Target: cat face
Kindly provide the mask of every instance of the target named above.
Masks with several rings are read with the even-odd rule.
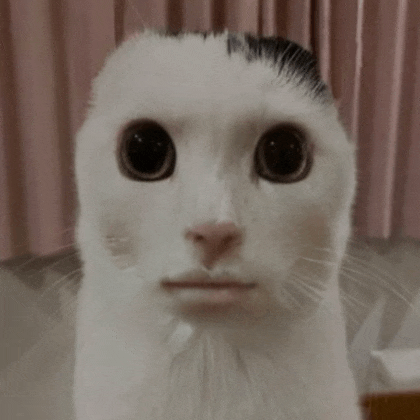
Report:
[[[85,263],[84,288],[92,291],[104,308],[128,307],[138,297],[173,313],[191,317],[225,315],[229,313],[263,314],[270,309],[296,313],[317,305],[323,298],[338,268],[349,232],[350,210],[355,188],[355,166],[354,149],[339,122],[336,110],[325,86],[318,77],[311,56],[295,44],[279,39],[260,39],[225,34],[205,36],[193,34],[172,37],[146,32],[128,41],[111,56],[95,83],[91,111],[77,138],[76,170],[80,204],[78,230],[78,240]]]

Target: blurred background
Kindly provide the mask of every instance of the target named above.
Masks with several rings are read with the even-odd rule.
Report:
[[[420,391],[420,210],[420,2],[415,0],[37,0],[1,0],[0,5],[0,291],[0,396],[18,399],[34,390],[45,396],[60,389],[65,402],[54,397],[57,406],[65,406],[67,384],[47,384],[42,372],[71,364],[73,302],[81,274],[78,254],[74,247],[74,226],[76,211],[76,197],[73,173],[74,138],[87,110],[91,82],[100,69],[107,54],[133,33],[145,28],[166,28],[172,30],[231,30],[263,35],[280,35],[298,42],[316,55],[322,76],[331,86],[345,126],[358,147],[358,191],[354,214],[354,234],[342,272],[341,278],[351,361],[361,396],[372,393]],[[21,418],[15,412],[8,412],[6,419]],[[24,381],[21,367],[26,362]],[[64,377],[57,373],[58,382]]]

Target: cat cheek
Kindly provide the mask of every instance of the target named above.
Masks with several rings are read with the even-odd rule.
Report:
[[[138,257],[137,253],[137,249],[135,245],[135,240],[132,235],[128,233],[128,229],[122,226],[119,224],[114,224],[107,227],[103,236],[104,245],[110,254],[113,264],[120,269],[126,269],[135,265],[137,262]]]
[[[311,245],[319,247],[326,247],[331,246],[332,239],[330,226],[326,217],[320,212],[313,211],[307,216],[303,219],[300,225],[300,229],[301,239],[303,244]]]

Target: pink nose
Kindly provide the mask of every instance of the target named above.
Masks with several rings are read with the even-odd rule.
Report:
[[[203,265],[209,268],[215,264],[219,260],[231,256],[240,245],[242,241],[242,237],[241,233],[234,223],[230,222],[223,222],[221,223],[212,224],[208,223],[196,226],[187,231],[186,238],[191,241],[200,252]]]

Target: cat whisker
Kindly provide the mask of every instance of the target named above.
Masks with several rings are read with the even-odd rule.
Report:
[[[48,261],[51,257],[46,257],[32,256],[20,264],[15,264],[12,266],[14,272],[19,275],[23,274],[28,275],[32,271],[39,273],[45,273],[48,269],[53,267],[59,264],[63,261],[68,259],[81,252],[77,250],[73,250],[67,253],[62,257],[53,257],[58,259],[58,260],[48,263],[44,266],[44,261]],[[28,268],[34,263],[38,263],[35,265],[43,265],[40,267],[32,268],[34,269]],[[6,262],[5,266],[7,267],[8,265]]]
[[[49,293],[50,293],[55,289],[56,289],[77,273],[82,273],[82,268],[78,268],[64,275],[56,281],[49,287],[41,293],[40,298],[40,299],[44,297]]]
[[[301,302],[295,297],[291,291],[286,288],[283,284],[281,290],[279,294],[279,299],[281,299],[281,305],[284,305],[287,309],[292,310],[295,308],[297,308],[301,307]]]
[[[348,304],[355,306],[367,308],[369,307],[369,305],[358,300],[353,296],[349,294],[343,294],[343,299],[345,299],[346,300]]]
[[[387,283],[383,280],[387,280],[404,291],[408,296],[410,293],[407,288],[404,287],[404,285],[398,283],[398,279],[394,276],[387,272],[383,270],[363,259],[350,254],[351,253],[346,252],[343,259],[342,269],[347,269],[356,270],[352,267],[347,266],[352,262],[359,266],[367,269],[366,273],[364,272],[356,272],[362,276],[369,275],[373,276],[378,275],[376,279],[382,283]],[[323,249],[326,251],[328,249]]]
[[[384,286],[390,292],[391,292],[404,301],[409,305],[410,301],[408,297],[409,295],[406,296],[395,288],[395,284],[393,288],[389,283],[385,282],[382,278],[374,276],[373,274],[368,273],[364,273],[358,270],[348,267],[343,266],[341,270],[342,273],[346,273],[350,274],[351,273],[366,277],[375,280],[375,284]],[[364,285],[360,280],[353,277],[349,277],[354,281]]]
[[[16,266],[15,265],[15,269],[17,273],[22,273],[24,268],[28,266],[35,261],[39,260],[41,258],[37,256],[32,256],[27,260],[20,264]]]
[[[301,288],[314,296],[319,299],[322,299],[324,296],[323,292],[326,292],[320,288],[317,288],[312,286],[305,281],[305,279],[300,278],[302,279],[297,279],[299,280],[293,284],[300,287],[302,287]]]
[[[17,255],[20,256],[31,255],[28,244],[28,237],[25,238],[25,239],[14,243],[14,248],[18,250],[22,248],[25,248],[25,252]],[[72,225],[64,228],[50,235],[50,240],[53,239],[62,238],[63,235],[68,232],[74,232],[75,230],[75,224]],[[71,243],[67,243],[67,244],[60,247],[55,250],[55,254],[60,252],[60,250],[70,248],[76,245],[76,241]],[[41,256],[36,256],[35,254],[34,258],[44,258]]]
[[[299,258],[305,261],[312,262],[325,265],[329,265],[334,267],[337,266],[337,263],[332,261],[315,259],[307,257],[300,256]]]
[[[293,286],[305,302],[309,301],[313,303],[318,303],[322,300],[322,296],[316,293],[311,293],[314,291],[306,289],[303,285],[304,284],[295,283]],[[304,302],[300,302],[300,306],[302,307],[303,303]]]
[[[302,297],[309,299],[313,302],[316,303],[323,299],[324,295],[323,293],[325,290],[318,284],[313,282],[313,279],[310,277],[306,277],[299,273],[294,275],[291,282],[290,280],[286,285],[297,291]],[[299,302],[299,303],[301,307],[301,302]]]
[[[415,307],[410,299],[400,294],[391,288],[390,287],[380,288],[383,290],[390,296],[388,297],[396,297],[401,300],[400,301],[406,305],[407,310],[411,310],[414,314],[420,315],[419,309]],[[367,286],[363,283],[363,282],[356,278],[353,278],[351,275],[343,273],[342,275],[346,277],[347,279],[356,283],[359,283],[365,287]],[[389,309],[387,310],[392,310],[392,306],[387,308]]]
[[[69,260],[69,259],[73,258],[77,255],[80,255],[80,251],[78,250],[74,250],[67,253],[65,253],[62,257],[58,258],[58,260],[52,262],[41,269],[44,273],[58,266],[64,262]]]
[[[365,261],[360,258],[351,255],[347,255],[345,259],[344,264],[348,261],[350,262],[350,261],[358,264],[369,269],[370,271],[374,271],[379,274],[384,278],[391,280],[396,283],[397,279],[396,278],[385,271],[372,264],[371,265],[366,261]]]

